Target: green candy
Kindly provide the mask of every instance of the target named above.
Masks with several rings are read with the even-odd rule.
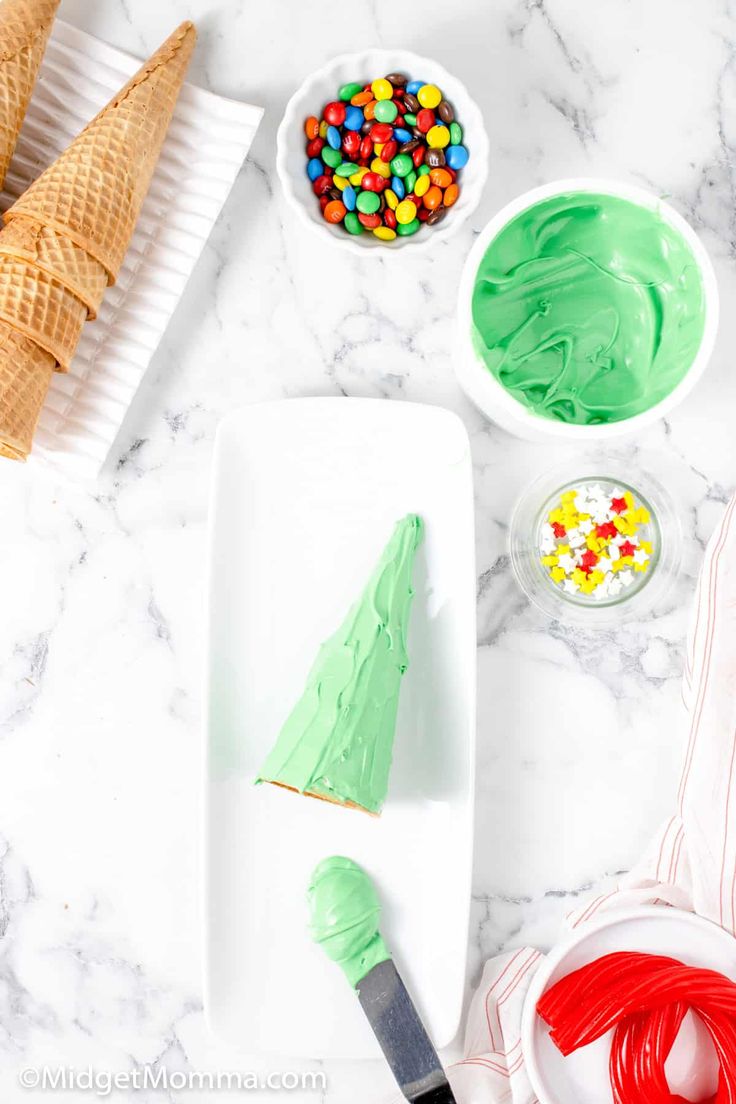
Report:
[[[418,170],[418,175],[421,176],[428,175],[430,172],[430,166],[425,163],[422,163]]]
[[[353,163],[345,162],[341,162],[335,169],[335,175],[341,177],[348,177],[354,174],[357,170],[358,166]]]
[[[404,123],[409,126],[413,127],[416,126],[416,122],[417,118],[416,114],[412,113],[408,113],[404,115]]]
[[[348,232],[354,235],[358,235],[363,233],[364,229],[355,211],[349,211],[345,216],[344,221],[344,225]]]
[[[397,116],[398,112],[396,104],[391,100],[377,101],[374,111],[375,119],[382,123],[393,123]]]
[[[324,163],[335,170],[342,162],[342,155],[340,151],[336,150],[329,146],[325,146],[321,152],[321,157]]]
[[[356,201],[357,209],[364,214],[372,214],[379,210],[380,204],[379,196],[374,192],[363,190],[358,195]]]
[[[417,177],[416,171],[412,168],[412,169],[405,178],[404,182],[407,190],[407,194],[412,192],[416,183]]]
[[[400,236],[410,236],[417,232],[421,224],[418,218],[414,218],[411,222],[403,224],[398,223],[396,227],[396,233]]]
[[[449,125],[450,139],[450,145],[459,145],[462,143],[463,135],[463,130],[460,124],[454,121]]]
[[[339,101],[350,101],[352,97],[363,90],[363,85],[358,82],[348,82],[340,87],[338,94]]]
[[[406,177],[413,169],[413,162],[411,157],[407,154],[398,154],[390,161],[390,167],[393,174],[401,178]]]

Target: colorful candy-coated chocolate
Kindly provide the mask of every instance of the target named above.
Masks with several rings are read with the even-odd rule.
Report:
[[[325,206],[323,214],[327,222],[334,223],[338,223],[343,220],[347,212],[343,203],[339,200],[333,200]]]
[[[356,235],[363,233],[363,227],[357,214],[353,211],[348,211],[345,216],[344,224],[349,233]]]
[[[417,98],[423,108],[433,109],[439,106],[442,99],[442,95],[440,89],[435,85],[429,84],[425,84],[418,89],[416,93]]]
[[[324,107],[323,116],[328,125],[336,126],[340,126],[344,123],[346,115],[346,109],[345,104],[339,101],[333,101]]]
[[[467,164],[469,157],[468,151],[466,147],[462,145],[449,145],[445,151],[446,162],[452,169],[457,170],[461,169]]]
[[[342,101],[350,101],[352,97],[363,90],[363,85],[358,82],[349,82],[342,85],[338,92],[338,98]]]
[[[379,196],[373,191],[364,190],[357,195],[356,204],[358,210],[363,214],[372,214],[378,211],[380,204]]]
[[[377,101],[374,116],[379,122],[389,124],[393,123],[398,114],[398,109],[393,100],[387,99]]]
[[[369,229],[381,242],[416,233],[423,223],[433,227],[458,200],[460,184],[455,178],[468,161],[468,151],[462,143],[463,133],[452,106],[436,85],[398,73],[378,77],[366,83],[347,81],[338,89],[337,98],[324,106],[321,117],[311,116],[305,120],[306,171],[326,222],[344,224],[346,232],[357,235]]]
[[[363,112],[359,107],[351,105],[346,110],[344,126],[349,131],[359,131],[365,120]]]

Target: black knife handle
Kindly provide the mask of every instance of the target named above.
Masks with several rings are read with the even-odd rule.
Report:
[[[448,1083],[431,1089],[414,1100],[414,1104],[456,1104],[456,1100]]]

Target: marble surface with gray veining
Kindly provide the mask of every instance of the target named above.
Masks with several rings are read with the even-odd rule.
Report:
[[[208,1035],[202,1009],[199,871],[204,545],[213,434],[220,416],[241,404],[294,395],[349,395],[437,403],[458,411],[471,434],[476,479],[479,673],[477,827],[468,975],[471,986],[485,957],[523,942],[550,945],[572,905],[629,868],[672,803],[684,733],[680,685],[685,628],[702,550],[736,481],[734,345],[736,276],[736,5],[724,0],[458,0],[457,4],[377,0],[247,3],[242,0],[62,0],[62,17],[142,57],[182,18],[195,17],[202,33],[192,79],[221,93],[265,105],[266,116],[251,153],[97,485],[75,487],[39,466],[2,466],[0,479],[0,1097],[9,1104],[33,1098],[16,1083],[23,1067],[66,1065],[120,1071],[155,1063],[172,1070],[291,1069],[290,1065],[227,1052]],[[451,365],[455,295],[462,264],[476,233],[502,204],[535,184],[581,174],[616,177],[666,195],[701,235],[717,269],[723,310],[716,352],[703,380],[679,410],[618,450],[636,464],[655,454],[681,514],[684,530],[683,571],[660,617],[596,633],[549,623],[524,600],[510,573],[506,544],[512,503],[535,475],[570,453],[516,441],[485,421],[458,391]],[[288,95],[309,71],[334,55],[370,44],[401,46],[432,56],[463,78],[485,115],[491,150],[490,177],[482,205],[457,236],[425,258],[354,258],[298,226],[282,202],[274,172],[274,134]],[[379,1061],[373,1067],[330,1066],[327,1091],[283,1093],[294,1101],[367,1104],[391,1094],[391,1077]],[[213,1101],[211,1092],[119,1092],[123,1101]],[[54,1097],[74,1102],[90,1098],[80,1090]]]

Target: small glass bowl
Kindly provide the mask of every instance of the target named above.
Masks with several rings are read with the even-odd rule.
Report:
[[[655,608],[670,589],[679,569],[682,549],[681,527],[672,499],[652,475],[613,463],[591,466],[584,462],[555,469],[534,481],[518,501],[512,516],[510,530],[510,558],[518,583],[529,599],[543,612],[554,619],[592,627],[607,625],[635,617],[639,618]],[[568,586],[567,579],[556,583],[551,576],[551,567],[541,562],[546,549],[552,553],[549,534],[549,513],[559,506],[563,494],[577,490],[594,493],[597,487],[602,500],[614,496],[613,491],[630,492],[636,503],[648,512],[649,519],[637,526],[636,538],[650,545],[646,571],[623,568],[631,577],[627,585],[614,586],[614,592],[601,596]],[[573,539],[581,540],[577,530]],[[566,535],[555,539],[565,542]]]

